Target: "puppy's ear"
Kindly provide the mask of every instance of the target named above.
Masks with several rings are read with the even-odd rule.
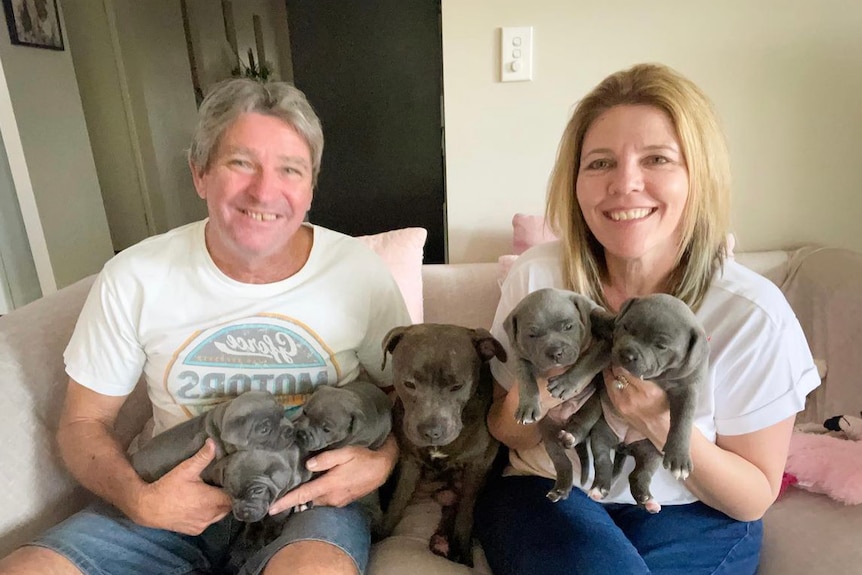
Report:
[[[703,330],[698,327],[692,327],[690,330],[688,346],[684,360],[680,369],[680,371],[687,374],[692,373],[701,368],[704,363],[708,361],[709,348],[707,338]]]
[[[590,313],[590,329],[593,336],[599,339],[610,342],[613,338],[614,327],[616,316],[601,307],[595,307]]]
[[[625,301],[621,307],[617,316],[617,318],[621,318],[629,309],[634,303],[641,298],[634,297]]]
[[[478,328],[473,330],[473,335],[472,337],[475,349],[483,361],[488,361],[495,356],[502,362],[506,362],[507,358],[507,354],[505,349],[499,341],[491,335],[489,331],[483,328]]]
[[[580,318],[582,327],[590,326],[590,316],[591,310],[596,306],[593,302],[584,296],[573,292],[569,293],[569,299],[575,308]]]
[[[211,485],[222,487],[224,486],[224,476],[227,465],[230,461],[231,456],[227,456],[212,462],[201,472],[201,479]]]
[[[399,326],[391,329],[386,335],[382,343],[383,357],[381,369],[385,369],[386,365],[387,353],[391,353],[398,344],[405,333],[411,326]]]

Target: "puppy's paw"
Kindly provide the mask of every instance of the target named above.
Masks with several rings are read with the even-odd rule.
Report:
[[[665,469],[668,469],[675,478],[683,480],[687,479],[693,469],[693,463],[688,453],[688,449],[669,448],[667,446],[663,458],[663,465]]]
[[[603,500],[607,495],[609,490],[604,488],[596,487],[594,486],[589,490],[588,495],[590,499],[597,502]]]
[[[641,504],[649,513],[654,514],[660,512],[661,508],[660,503],[659,505],[655,499],[649,499],[649,500]]]
[[[565,430],[560,430],[558,433],[557,438],[560,444],[567,449],[572,449],[579,443],[584,439],[580,438]]]
[[[547,388],[552,397],[567,400],[574,396],[577,389],[568,378],[561,376],[549,378]]]
[[[520,402],[515,414],[516,421],[521,424],[529,424],[534,423],[540,419],[541,419],[541,408],[538,402],[526,401],[528,402]]]
[[[449,559],[451,550],[450,544],[448,539],[441,531],[433,534],[429,542],[429,550],[436,555]]]
[[[567,499],[570,493],[570,489],[556,487],[550,490],[546,495],[547,499],[554,503],[558,502],[558,501]]]

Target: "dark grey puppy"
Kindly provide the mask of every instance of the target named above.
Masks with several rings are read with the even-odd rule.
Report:
[[[145,481],[152,482],[159,478],[202,448],[207,438],[212,438],[216,446],[215,461],[238,450],[254,448],[277,449],[293,442],[294,429],[284,417],[284,408],[271,393],[264,391],[248,391],[229,401],[223,402],[207,412],[171,428],[156,436],[131,456],[132,466]]]
[[[520,423],[531,423],[537,420],[544,445],[556,470],[556,482],[546,497],[555,502],[569,497],[573,482],[573,469],[566,453],[567,448],[576,448],[581,464],[581,482],[586,481],[588,458],[584,441],[589,437],[594,453],[595,480],[593,486],[600,498],[608,493],[612,479],[613,465],[610,454],[618,439],[603,418],[600,398],[593,381],[610,362],[610,337],[598,337],[593,328],[604,325],[593,320],[605,311],[589,299],[572,291],[550,288],[544,288],[530,293],[517,304],[504,321],[504,327],[514,353],[515,366],[519,384],[519,404],[515,416]],[[548,389],[552,395],[567,400],[590,394],[583,404],[572,414],[566,405],[553,409],[542,418],[537,378],[559,368],[566,368],[566,372],[549,380]],[[568,414],[562,419],[560,413]]]
[[[471,329],[453,325],[421,324],[394,328],[383,340],[384,360],[386,351],[392,355],[393,380],[398,399],[393,410],[394,428],[402,452],[395,490],[384,519],[382,535],[390,534],[401,517],[424,471],[441,476],[453,473],[461,474],[460,497],[450,512],[445,513],[429,546],[433,552],[470,565],[474,503],[500,445],[490,434],[485,420],[493,398],[493,382],[488,363],[494,356],[504,362],[507,354],[501,344],[485,329]]]
[[[311,478],[312,472],[307,469],[304,463],[306,452],[293,442],[277,450],[255,449],[237,451],[208,466],[201,475],[204,480],[215,485],[221,485],[231,498],[233,516],[244,523],[242,529],[231,544],[227,572],[236,573],[258,551],[281,535],[286,520],[294,511],[289,510],[274,516],[268,514],[270,506],[284,494]]]
[[[665,391],[669,402],[670,426],[663,456],[648,440],[644,439],[620,448],[621,453],[635,456],[636,465],[629,478],[632,495],[637,503],[654,513],[660,509],[652,499],[649,489],[651,478],[660,462],[678,479],[686,479],[693,467],[690,455],[690,435],[693,422],[698,390],[707,376],[709,351],[707,336],[692,310],[682,300],[664,293],[627,300],[612,321],[613,341],[610,364],[623,368],[639,378],[652,381]]]
[[[388,436],[392,428],[391,403],[385,392],[372,382],[357,380],[339,387],[331,386],[318,386],[303,406],[301,413],[294,421],[297,443],[308,452],[338,448],[348,445],[357,445],[376,449],[381,446]]]
[[[310,478],[312,474],[303,463],[305,452],[297,445],[292,443],[277,450],[259,449],[252,449],[237,451],[221,459],[204,471],[202,478],[209,483],[222,486],[231,498],[233,516],[243,522],[257,522],[267,516],[270,506],[280,497]]]

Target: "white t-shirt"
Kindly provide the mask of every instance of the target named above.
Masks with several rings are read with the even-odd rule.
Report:
[[[713,443],[717,435],[738,435],[761,430],[803,410],[806,395],[821,383],[803,332],[792,310],[780,290],[768,280],[734,261],[726,261],[714,279],[697,314],[709,338],[709,377],[699,391],[694,425]],[[491,332],[507,349],[511,349],[502,324],[513,307],[528,293],[544,287],[563,287],[560,242],[535,246],[518,258],[503,284],[501,298]],[[554,469],[542,444],[533,448],[510,452],[510,473],[555,477]],[[676,479],[661,467],[652,479],[651,492],[661,505],[689,503],[697,499]],[[634,503],[629,490],[627,476],[635,464],[630,457],[623,471],[615,481],[605,502]],[[496,380],[507,390],[516,382],[514,365],[493,360],[491,367]],[[580,475],[577,459],[571,451],[576,479]],[[584,490],[592,485],[592,469],[589,478]]]
[[[128,396],[143,373],[154,408],[155,434],[203,412],[225,399],[251,389],[272,391],[286,406],[300,406],[316,385],[340,385],[356,378],[362,367],[380,383],[390,379],[381,369],[383,336],[393,327],[412,323],[396,283],[379,256],[354,238],[313,225],[313,245],[307,262],[294,276],[270,284],[245,284],[227,277],[215,266],[204,244],[205,220],[153,237],[125,250],[108,262],[92,287],[64,356],[68,375],[82,385],[108,396]]]

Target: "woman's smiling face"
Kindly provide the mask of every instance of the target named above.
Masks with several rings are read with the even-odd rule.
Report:
[[[689,190],[689,177],[683,152],[672,120],[664,111],[649,105],[620,105],[608,109],[592,123],[585,134],[576,182],[576,196],[589,229],[605,249],[606,258],[626,261],[663,262],[675,259],[682,237],[682,217]]]

